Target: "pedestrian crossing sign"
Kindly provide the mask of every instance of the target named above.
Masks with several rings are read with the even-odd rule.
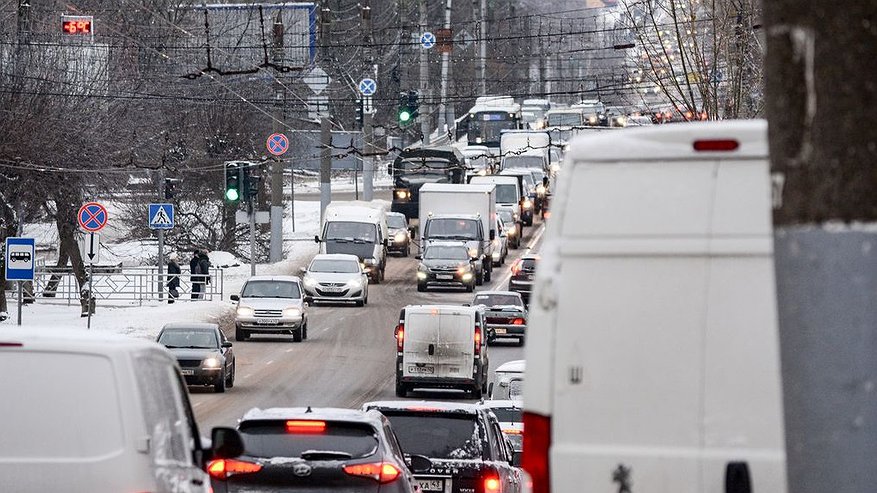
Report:
[[[148,204],[148,224],[150,229],[172,229],[174,226],[174,208],[173,204],[163,204]]]

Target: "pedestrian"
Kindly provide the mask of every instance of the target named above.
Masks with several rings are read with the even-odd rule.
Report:
[[[192,287],[191,290],[191,299],[194,300],[200,299],[203,286],[203,280],[201,275],[200,266],[201,263],[199,255],[200,251],[199,249],[193,249],[193,255],[189,263],[190,268],[191,282]]]
[[[168,280],[166,285],[169,293],[168,303],[173,304],[176,298],[179,298],[180,294],[179,292],[181,268],[178,262],[179,258],[178,254],[174,252],[169,255],[169,259],[167,264]]]
[[[199,271],[201,275],[202,282],[201,291],[201,298],[204,298],[204,294],[207,290],[205,285],[210,284],[211,278],[210,274],[211,262],[210,262],[207,250],[200,250],[198,255],[199,261]]]

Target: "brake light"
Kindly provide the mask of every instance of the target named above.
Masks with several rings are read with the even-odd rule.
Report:
[[[496,477],[492,476],[484,479],[484,493],[497,493],[501,491],[501,481]]]
[[[523,434],[523,430],[514,428],[515,429],[504,429],[501,431],[505,434],[510,435],[521,435]]]
[[[693,147],[695,151],[718,151],[722,152],[733,151],[739,148],[739,142],[732,139],[718,139],[716,140],[698,140],[693,143]]]
[[[474,351],[475,355],[480,355],[481,351],[482,335],[480,326],[476,326],[474,330]]]
[[[323,433],[326,428],[326,421],[296,420],[291,420],[286,422],[287,433],[297,433],[301,434],[312,433]]]
[[[397,341],[397,351],[402,352],[404,344],[404,324],[400,323],[395,330],[395,337]]]
[[[401,470],[393,464],[385,462],[375,463],[348,465],[343,467],[344,472],[352,476],[366,477],[374,480],[381,484],[389,483],[394,481],[401,475]]]
[[[549,417],[533,413],[525,412],[523,417],[524,425],[522,467],[531,475],[533,486],[532,493],[548,493],[550,489],[549,481],[550,475],[549,453],[551,444],[551,421]]]
[[[512,264],[511,269],[512,275],[518,275],[522,269],[522,261],[523,260],[519,259]]]
[[[23,347],[22,343],[12,342],[0,342],[0,347]]]
[[[525,320],[522,318],[516,318],[512,321],[512,325],[523,325],[525,324]]]
[[[261,464],[231,459],[219,459],[209,462],[207,469],[208,474],[212,477],[216,479],[224,480],[234,475],[245,474],[249,474],[259,472],[262,468]]]

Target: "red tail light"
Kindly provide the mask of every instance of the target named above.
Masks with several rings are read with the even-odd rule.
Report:
[[[551,444],[551,421],[549,417],[527,412],[523,415],[524,429],[522,467],[530,474],[533,484],[532,493],[548,493],[550,489],[549,481],[550,475],[549,453]]]
[[[207,469],[208,474],[212,477],[216,479],[224,480],[234,475],[256,473],[262,469],[261,464],[231,459],[219,459],[209,462]]]
[[[490,476],[485,478],[483,484],[485,493],[498,493],[502,490],[500,481],[498,477],[494,476]]]
[[[715,140],[698,140],[693,143],[693,147],[695,151],[735,151],[739,146],[739,142],[732,139],[717,139]]]
[[[523,325],[525,324],[525,320],[522,318],[516,318],[512,321],[512,325]]]
[[[481,329],[478,325],[474,329],[474,355],[480,355],[481,351],[482,336]]]
[[[518,259],[512,264],[511,269],[512,275],[518,275],[522,269],[522,265],[523,263],[521,259]]]
[[[286,428],[288,433],[294,433],[303,434],[312,433],[316,434],[323,433],[326,429],[326,421],[298,420],[291,420],[286,422]]]
[[[0,347],[23,347],[22,343],[14,342],[0,342]]]
[[[394,481],[401,475],[401,470],[391,463],[383,462],[379,463],[375,463],[348,465],[343,467],[344,472],[352,476],[368,477],[376,481],[381,484],[389,483]]]
[[[397,351],[402,353],[404,344],[404,324],[400,323],[395,330],[395,337],[397,341]]]

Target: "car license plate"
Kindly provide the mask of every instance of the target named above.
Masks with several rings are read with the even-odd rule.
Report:
[[[508,331],[504,328],[497,328],[496,330],[495,328],[495,333],[499,335],[508,333],[506,332]]]
[[[194,370],[190,369],[182,369],[181,372],[182,375],[186,376],[190,376],[194,375]]]
[[[451,274],[437,274],[437,276],[436,276],[438,280],[453,280],[453,277],[455,277]]]
[[[321,289],[323,289],[323,291],[333,293],[340,293],[342,290],[342,288],[334,287],[326,287]]]
[[[444,487],[445,481],[442,479],[419,479],[418,481],[420,485],[421,490],[425,492],[444,492]]]
[[[257,319],[255,324],[262,325],[276,325],[280,323],[279,319]]]
[[[435,370],[434,365],[426,365],[422,366],[410,365],[408,368],[409,373],[426,374],[434,374]]]

